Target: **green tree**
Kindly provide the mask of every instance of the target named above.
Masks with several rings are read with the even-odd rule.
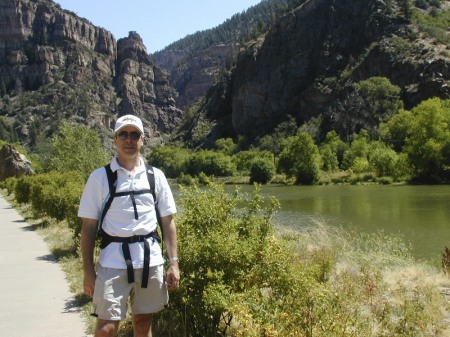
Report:
[[[413,118],[409,127],[404,152],[407,154],[412,165],[415,177],[420,180],[429,181],[441,180],[444,178],[448,152],[450,145],[450,100],[443,101],[438,98],[433,98],[421,103],[411,110]]]
[[[74,126],[67,122],[63,122],[60,126],[59,131],[52,142],[51,155],[48,166],[48,170],[54,170],[60,172],[76,171],[80,172],[87,178],[90,173],[95,169],[108,163],[111,157],[102,146],[100,140],[98,133],[96,131],[83,126]]]
[[[353,84],[353,91],[349,92],[347,96],[331,107],[331,116],[333,120],[333,128],[347,141],[350,139],[352,134],[359,133],[361,129],[367,129],[374,139],[379,136],[379,124],[387,120],[404,105],[400,98],[400,88],[392,84],[387,78],[381,77],[372,77],[366,80]]]
[[[235,163],[238,171],[242,174],[245,175],[249,174],[252,163],[254,160],[259,158],[272,161],[274,164],[274,156],[271,152],[267,151],[253,150],[248,150],[244,151],[240,151],[236,153],[233,157]]]
[[[404,158],[391,148],[385,145],[383,142],[376,141],[370,143],[370,147],[368,155],[368,159],[370,167],[374,170],[377,176],[390,176],[395,178],[400,177],[408,173],[404,168]]]
[[[411,127],[412,115],[410,111],[405,110],[401,109],[398,113],[393,116],[386,122],[381,125],[381,139],[387,144],[391,145],[395,151],[399,152],[402,151],[408,136],[408,131]]]
[[[343,164],[343,169],[352,169],[354,172],[359,173],[363,172],[369,169],[368,155],[370,150],[369,141],[369,136],[367,130],[361,130],[360,134],[355,134],[348,150],[344,153]]]
[[[348,147],[339,137],[335,130],[328,132],[325,138],[320,147],[320,153],[322,158],[323,164],[323,168],[327,171],[334,171],[339,169],[343,160],[344,153]]]
[[[187,161],[186,165],[186,169],[187,173],[194,176],[198,176],[202,172],[208,176],[232,176],[236,170],[236,167],[231,157],[227,156],[222,153],[209,150],[202,150],[192,154]]]
[[[252,161],[250,169],[250,183],[258,183],[265,184],[270,182],[275,173],[275,166],[273,160],[261,158],[257,158]]]
[[[274,130],[271,134],[266,135],[259,140],[258,147],[261,150],[266,150],[271,152],[276,156],[278,156],[287,144],[287,140],[288,138],[296,135],[298,130],[297,124],[294,117],[289,115],[286,121],[280,123]]]
[[[157,146],[151,149],[151,153],[147,157],[147,159],[150,164],[163,170],[166,175],[171,178],[175,178],[180,176],[186,169],[186,164],[191,154],[191,151],[187,149],[170,146]]]
[[[224,153],[225,154],[230,156],[237,152],[238,148],[237,144],[235,144],[231,138],[223,138],[216,140],[215,144],[219,151]]]
[[[290,177],[294,177],[297,184],[313,184],[319,177],[321,163],[321,159],[318,148],[314,143],[313,139],[309,133],[300,133],[298,136],[292,137],[289,143],[285,148],[280,155],[278,163],[278,170],[283,173],[285,173]]]

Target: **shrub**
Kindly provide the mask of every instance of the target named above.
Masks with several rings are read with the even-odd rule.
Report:
[[[174,178],[178,177],[185,169],[186,163],[190,155],[190,151],[186,149],[169,146],[159,146],[152,148],[151,154],[147,156],[147,159],[150,164],[163,170],[167,177]]]
[[[67,122],[63,122],[60,127],[59,132],[52,143],[51,157],[47,169],[61,172],[76,171],[82,172],[86,179],[92,171],[97,168],[106,165],[110,159],[110,156],[102,146],[100,140],[98,132],[83,126],[72,126]]]
[[[260,289],[280,275],[285,275],[285,271],[279,261],[286,260],[279,257],[283,250],[272,239],[273,228],[270,221],[271,216],[279,204],[273,200],[270,207],[262,208],[264,201],[259,195],[258,188],[250,197],[236,193],[228,195],[220,185],[212,184],[210,188],[203,190],[196,187],[181,190],[179,205],[185,210],[177,219],[177,228],[179,240],[179,246],[184,248],[178,253],[182,262],[183,280],[178,291],[171,295],[171,310],[167,310],[162,313],[163,319],[173,322],[179,322],[179,329],[184,328],[187,336],[224,336],[230,327],[233,316],[232,306],[243,298],[250,302],[254,299]],[[167,329],[176,329],[176,327],[168,324]],[[172,335],[166,331],[163,335]]]
[[[236,169],[236,167],[232,160],[230,156],[228,156],[222,153],[207,150],[203,150],[198,152],[191,155],[186,164],[186,169],[187,173],[197,177],[201,172],[209,176],[232,176]]]
[[[177,181],[179,184],[186,185],[193,185],[195,182],[195,180],[191,175],[187,174],[181,173],[177,179]]]
[[[18,178],[17,182],[15,185],[15,198],[18,203],[28,203],[30,199],[30,191],[31,187],[30,184],[30,180],[32,176],[23,176],[19,178]]]
[[[245,151],[241,151],[234,155],[233,158],[236,165],[237,170],[241,172],[245,175],[249,173],[253,161],[258,158],[274,161],[274,157],[272,153],[268,151],[250,150]]]
[[[297,184],[313,184],[319,177],[321,163],[321,159],[318,148],[315,144],[311,136],[307,133],[300,133],[298,136],[291,138],[289,145],[284,149],[280,155],[278,163],[278,170],[283,173],[285,173],[290,177],[294,177]]]
[[[258,159],[254,159],[251,164],[250,171],[250,183],[258,183],[265,184],[270,182],[275,173],[275,166],[272,160],[263,159],[262,157]]]
[[[16,200],[21,203],[31,203],[33,215],[38,217],[47,216],[54,218],[59,221],[67,220],[69,226],[73,231],[74,237],[77,237],[81,231],[81,220],[77,215],[79,201],[81,196],[84,184],[84,174],[80,172],[70,172],[62,173],[53,171],[49,173],[23,177],[19,179],[16,188]]]
[[[5,180],[6,181],[1,182],[1,187],[6,189],[7,191],[7,195],[12,195],[10,194],[14,193],[18,178],[14,177],[10,177]]]

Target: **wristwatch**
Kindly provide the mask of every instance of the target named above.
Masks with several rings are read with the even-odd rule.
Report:
[[[175,257],[171,257],[169,260],[171,261],[169,262],[178,262],[179,260],[180,259],[176,256]]]

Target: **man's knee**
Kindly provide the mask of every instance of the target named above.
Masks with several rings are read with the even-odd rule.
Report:
[[[96,328],[95,337],[112,337],[116,336],[118,330],[119,322],[120,321],[110,321],[106,320],[98,319]]]
[[[133,329],[136,337],[137,336],[151,336],[152,316],[151,314],[136,314],[132,316],[133,324]]]

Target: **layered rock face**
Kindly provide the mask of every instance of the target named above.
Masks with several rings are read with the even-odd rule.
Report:
[[[70,12],[62,10],[57,4],[47,0],[5,0],[0,3],[0,74],[2,95],[6,94],[14,98],[8,107],[3,107],[2,114],[12,122],[17,121],[14,115],[18,107],[13,104],[26,94],[32,92],[39,92],[32,106],[28,105],[20,111],[25,120],[16,130],[22,139],[28,136],[31,122],[42,125],[44,133],[49,134],[50,130],[44,129],[62,119],[71,120],[94,127],[105,133],[109,131],[118,116],[129,113],[141,116],[150,137],[171,131],[183,112],[175,107],[175,92],[169,87],[167,74],[152,63],[139,36],[135,32],[117,42],[111,33]]]
[[[398,16],[389,15],[385,2],[376,0],[309,0],[292,12],[279,19],[264,38],[250,45],[240,55],[231,77],[216,87],[209,95],[202,111],[210,118],[227,122],[231,119],[231,126],[219,123],[218,127],[227,132],[232,129],[236,135],[242,135],[254,138],[266,134],[289,115],[294,116],[299,124],[317,116],[326,116],[331,106],[336,103],[352,84],[373,76],[387,77],[402,89],[402,98],[407,109],[423,100],[434,96],[450,98],[449,57],[437,57],[437,52],[416,40],[410,42],[409,51],[400,54],[395,37],[408,30],[407,23]],[[344,70],[349,73],[344,76]]]
[[[218,83],[224,71],[236,62],[240,47],[238,43],[230,43],[218,44],[207,49],[196,51],[192,54],[186,50],[173,50],[167,49],[160,53],[156,53],[153,57],[156,64],[170,73],[171,84],[179,94],[177,98],[177,106],[182,109],[186,109],[196,101],[205,95],[209,88]]]
[[[181,117],[183,112],[176,108],[176,103],[174,98],[176,94],[169,85],[167,72],[157,67],[155,67],[147,52],[142,40],[137,33],[131,32],[128,38],[118,40],[118,57],[117,61],[118,67],[117,88],[120,93],[122,100],[119,106],[120,115],[129,114],[136,114],[152,122],[151,126],[148,130],[151,137],[157,135],[159,131],[166,133],[170,133]]]
[[[284,116],[290,114],[304,121],[311,117],[325,112],[325,108],[330,99],[326,92],[321,92],[315,86],[316,80],[335,76],[349,64],[351,58],[359,55],[364,48],[381,36],[380,28],[385,26],[382,16],[377,15],[378,10],[383,10],[382,2],[366,0],[312,0],[306,2],[290,15],[283,17],[269,33],[259,49],[250,50],[240,58],[233,80],[232,107],[232,119],[234,128],[237,133],[247,133],[248,129],[268,130]]]

